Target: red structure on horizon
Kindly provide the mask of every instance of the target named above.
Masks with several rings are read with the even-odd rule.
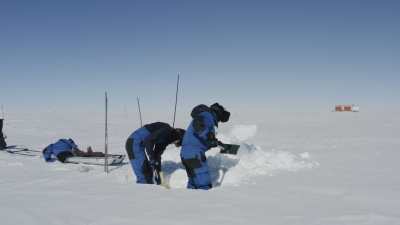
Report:
[[[359,107],[353,104],[354,105],[336,105],[335,108],[335,112],[359,112]]]

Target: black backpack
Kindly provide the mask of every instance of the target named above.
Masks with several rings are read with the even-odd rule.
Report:
[[[7,144],[6,144],[4,136],[2,131],[3,127],[3,119],[0,119],[0,150],[5,149],[7,146]]]

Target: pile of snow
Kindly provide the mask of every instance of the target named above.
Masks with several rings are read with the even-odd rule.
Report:
[[[286,151],[278,150],[274,149],[266,150],[257,145],[249,142],[257,133],[257,125],[239,125],[234,127],[227,135],[219,134],[218,137],[222,142],[227,143],[238,144],[241,146],[237,155],[220,154],[218,148],[212,149],[207,152],[209,166],[214,186],[237,186],[246,183],[253,183],[255,177],[267,175],[272,176],[280,172],[295,172],[304,169],[312,169],[320,164],[313,160],[308,152],[297,154]],[[171,187],[176,188],[185,188],[187,180],[186,173],[180,161],[178,149],[167,150],[163,157],[163,169],[169,182]]]

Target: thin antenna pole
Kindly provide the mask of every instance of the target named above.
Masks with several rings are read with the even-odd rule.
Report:
[[[107,92],[105,92],[105,154],[104,169],[105,173],[107,173],[109,172],[108,167],[108,99]]]
[[[176,92],[175,101],[174,115],[173,118],[173,128],[175,128],[176,115],[177,107],[178,96],[179,90],[180,74],[181,73],[178,73],[177,78]]]
[[[142,116],[141,112],[140,101],[139,97],[137,97],[137,102],[139,115],[140,121],[140,126],[143,127]]]

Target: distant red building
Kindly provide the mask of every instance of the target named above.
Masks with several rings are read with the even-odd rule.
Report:
[[[335,107],[335,111],[338,112],[359,112],[359,107],[355,105],[336,105]]]

